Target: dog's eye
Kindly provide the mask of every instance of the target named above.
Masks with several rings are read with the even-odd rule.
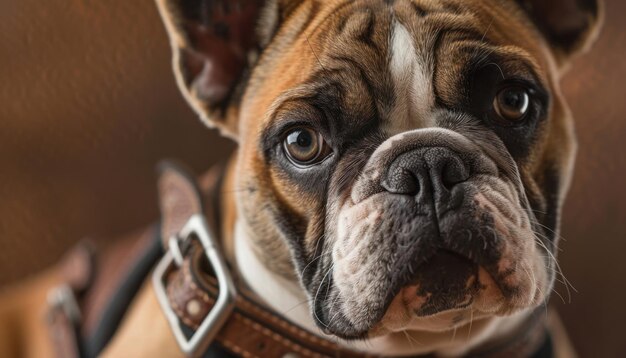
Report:
[[[521,86],[515,85],[513,86],[505,87],[498,92],[493,101],[493,107],[496,113],[503,119],[510,121],[518,121],[524,118],[529,108],[530,97],[527,89]]]
[[[289,159],[297,165],[311,165],[323,160],[330,151],[330,148],[320,133],[309,127],[297,127],[290,130],[287,134],[283,142],[284,149]]]

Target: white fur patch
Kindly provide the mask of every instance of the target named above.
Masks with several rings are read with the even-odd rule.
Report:
[[[307,295],[297,282],[287,280],[273,273],[259,260],[258,256],[254,253],[249,241],[249,237],[244,226],[240,221],[235,226],[235,255],[239,273],[248,285],[257,295],[263,299],[268,306],[291,321],[312,332],[319,335],[323,335],[313,320],[309,308]]]
[[[390,71],[394,82],[395,104],[391,111],[386,130],[390,135],[417,128],[431,127],[435,124],[431,113],[434,103],[434,95],[432,85],[432,66],[429,62],[429,55],[419,51],[415,43],[415,38],[403,24],[395,22],[393,26],[393,32],[390,42]]]

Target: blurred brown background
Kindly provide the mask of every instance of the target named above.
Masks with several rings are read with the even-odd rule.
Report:
[[[0,285],[14,282],[51,264],[77,239],[90,235],[114,235],[149,223],[157,217],[154,166],[163,157],[181,158],[199,172],[226,154],[232,147],[228,141],[202,126],[179,95],[170,71],[169,46],[152,0],[129,1],[47,0],[0,1]],[[626,285],[626,229],[626,120],[626,25],[622,18],[626,11],[626,3],[619,0],[607,0],[607,15],[605,28],[593,52],[578,60],[563,82],[564,90],[577,120],[580,148],[575,177],[564,214],[560,260],[563,270],[579,293],[572,292],[571,303],[563,303],[557,295],[552,300],[559,308],[575,345],[583,357],[614,357],[626,354]],[[568,298],[564,288],[557,287],[566,302]]]

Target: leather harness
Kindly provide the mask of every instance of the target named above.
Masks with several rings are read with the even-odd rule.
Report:
[[[327,338],[320,337],[294,324],[270,309],[241,283],[237,284],[221,253],[220,243],[214,239],[216,231],[210,230],[220,223],[217,194],[223,174],[214,171],[203,179],[211,189],[201,191],[191,175],[179,165],[168,164],[161,167],[159,182],[161,222],[132,236],[115,249],[103,254],[99,261],[88,246],[80,245],[64,260],[67,282],[50,293],[48,318],[52,338],[57,349],[56,354],[61,357],[94,357],[99,355],[112,338],[139,288],[151,272],[155,292],[183,353],[191,356],[214,357],[364,357],[372,356],[344,348]],[[470,353],[466,357],[526,357],[541,358],[553,356],[552,340],[546,328],[544,315],[540,309],[532,314],[512,340],[484,347]],[[108,265],[112,264],[120,271],[113,275]],[[107,275],[116,277],[105,279],[99,279]]]

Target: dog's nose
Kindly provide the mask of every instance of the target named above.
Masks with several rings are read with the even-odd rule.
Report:
[[[416,149],[400,154],[391,164],[381,183],[382,187],[390,193],[408,195],[418,195],[425,192],[432,192],[435,196],[439,196],[450,191],[456,185],[467,180],[470,175],[469,167],[456,152],[444,147],[427,147]]]

